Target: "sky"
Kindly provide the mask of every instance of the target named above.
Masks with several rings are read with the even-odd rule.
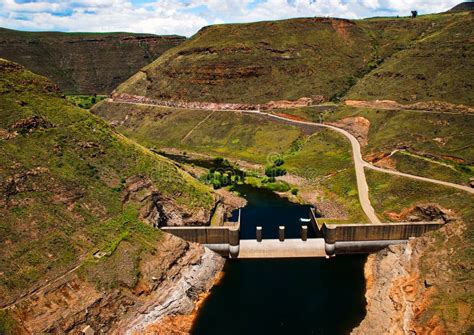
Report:
[[[351,19],[378,16],[408,16],[411,10],[416,10],[421,14],[445,11],[463,0],[264,0],[74,0],[70,1],[58,0],[0,0],[0,27],[22,30],[37,31],[68,31],[106,32],[117,31],[162,34],[174,34],[191,36],[204,26],[222,23],[248,22],[299,17],[324,16],[347,18]]]

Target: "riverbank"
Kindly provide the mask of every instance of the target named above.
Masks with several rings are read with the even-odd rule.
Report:
[[[460,244],[467,229],[466,225],[459,219],[446,225],[438,231],[428,233],[423,236],[409,241],[403,245],[391,246],[375,254],[369,255],[365,268],[367,309],[367,315],[358,327],[353,330],[352,335],[379,334],[462,334],[467,329],[472,329],[473,315],[472,306],[467,300],[457,298],[473,291],[473,283],[468,280],[460,280],[460,271],[468,271],[469,261],[454,261],[456,250],[460,248]],[[441,244],[446,248],[438,248]]]
[[[318,213],[323,217],[331,220],[331,222],[347,222],[351,221],[351,212],[345,205],[341,203],[339,197],[318,185],[318,180],[327,178],[329,176],[319,176],[317,180],[311,180],[307,178],[294,174],[290,171],[287,175],[275,177],[277,182],[288,184],[288,191],[282,192],[268,188],[281,197],[295,204],[310,205],[318,209]],[[203,161],[213,162],[217,157],[206,154],[195,152],[184,151],[173,148],[161,148],[160,153],[175,161],[180,164],[179,166],[195,177],[199,179],[207,173],[207,169],[198,165]],[[261,183],[265,172],[265,166],[260,164],[253,163],[240,159],[236,159],[225,157],[227,161],[251,176],[246,183],[256,187],[265,187],[266,185]],[[223,196],[223,201],[230,204],[225,212],[228,213],[233,209],[242,207],[246,204],[236,199],[243,199],[231,192],[228,192],[224,187],[215,191]],[[359,222],[360,220],[352,220]]]
[[[166,233],[153,247],[153,253],[144,255],[139,261],[139,278],[136,283],[126,279],[131,275],[125,270],[126,264],[114,263],[119,258],[130,263],[133,246],[124,240],[107,262],[112,262],[110,271],[102,271],[101,276],[114,276],[119,284],[114,287],[101,287],[96,283],[85,280],[80,268],[66,275],[56,282],[36,292],[8,309],[8,313],[18,320],[14,334],[57,333],[80,333],[86,328],[99,332],[122,334],[132,334],[145,329],[148,325],[171,315],[184,315],[191,314],[201,297],[209,291],[224,265],[225,260],[213,252],[197,244],[189,243]]]

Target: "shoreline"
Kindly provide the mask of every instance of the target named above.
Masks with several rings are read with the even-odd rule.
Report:
[[[225,274],[224,270],[222,268],[215,276],[209,289],[205,292],[200,293],[197,300],[195,301],[194,308],[190,313],[178,315],[167,315],[154,323],[149,325],[142,331],[138,334],[150,335],[171,333],[176,334],[190,334],[198,317],[200,310],[211,294],[213,287],[221,282]]]

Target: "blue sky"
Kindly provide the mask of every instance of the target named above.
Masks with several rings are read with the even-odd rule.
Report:
[[[74,0],[70,1],[60,0],[0,0],[0,26],[13,29],[36,31],[46,30],[63,31],[121,31],[163,34],[177,34],[190,36],[204,26],[218,23],[247,22],[309,16],[331,16],[349,18],[357,18],[393,15],[407,16],[413,8],[423,14],[444,11],[458,4],[461,0],[434,0],[430,1],[410,0]]]

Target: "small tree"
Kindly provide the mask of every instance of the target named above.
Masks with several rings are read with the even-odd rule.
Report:
[[[415,10],[414,10],[412,11],[411,12],[412,18],[416,18],[418,14],[419,13]]]
[[[280,158],[276,159],[274,162],[274,166],[282,166],[284,164],[284,160]]]

